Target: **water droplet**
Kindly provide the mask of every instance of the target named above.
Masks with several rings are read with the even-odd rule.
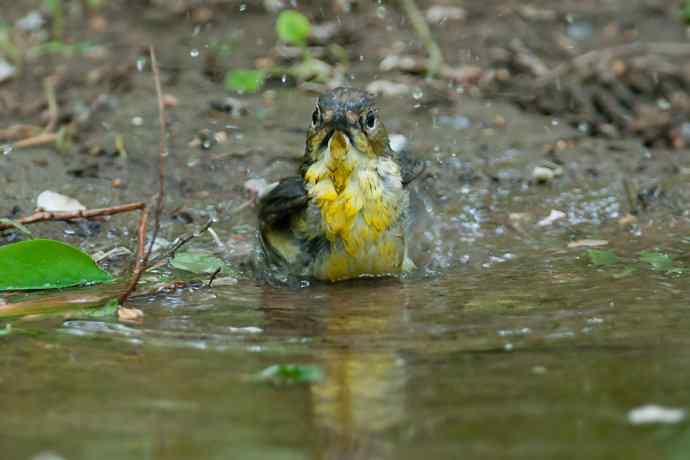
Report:
[[[281,81],[283,84],[287,83],[287,75],[285,74],[284,73],[281,77]]]
[[[577,21],[572,23],[567,26],[567,33],[570,38],[580,41],[588,39],[592,37],[593,31],[593,27],[591,23],[582,21]]]
[[[194,58],[198,57],[199,55],[199,50],[195,48],[190,51],[190,56]]]
[[[413,91],[412,95],[415,100],[420,100],[424,95],[423,91],[419,88],[415,88]]]
[[[453,128],[459,130],[467,129],[471,127],[472,123],[470,119],[464,116],[459,115],[457,116],[447,116],[443,115],[441,116],[435,117],[435,123],[439,125],[452,127]]]
[[[681,127],[681,134],[686,140],[690,140],[690,123],[685,122]]]
[[[136,61],[136,67],[139,72],[143,72],[147,62],[147,59],[144,57],[138,57]]]

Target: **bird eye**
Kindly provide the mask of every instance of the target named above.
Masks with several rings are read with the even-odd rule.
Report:
[[[312,114],[312,127],[315,127],[319,125],[321,120],[321,114],[319,109],[318,106],[317,106]]]
[[[367,129],[372,130],[376,127],[376,117],[374,112],[373,111],[369,111],[366,117],[365,121],[365,125]]]

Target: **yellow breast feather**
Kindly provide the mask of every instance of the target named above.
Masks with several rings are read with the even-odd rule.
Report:
[[[363,154],[350,146],[345,154],[337,142],[336,147],[326,151],[320,160],[311,165],[305,173],[308,192],[320,209],[325,235],[334,247],[341,245],[344,250],[333,250],[325,263],[324,269],[328,278],[332,280],[350,277],[355,273],[382,274],[397,270],[404,245],[400,236],[386,233],[399,218],[402,204],[402,187],[399,168],[395,162],[389,159]]]

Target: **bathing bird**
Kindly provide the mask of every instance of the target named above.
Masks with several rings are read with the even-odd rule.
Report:
[[[410,158],[406,152],[396,152],[391,148],[387,131],[382,121],[373,95],[357,89],[340,87],[321,95],[316,103],[306,137],[306,146],[298,175],[284,178],[264,192],[258,201],[260,251],[270,268],[286,270],[289,275],[331,282],[361,277],[393,276],[414,270],[414,264],[408,255],[410,211],[409,184],[423,172],[423,162]]]

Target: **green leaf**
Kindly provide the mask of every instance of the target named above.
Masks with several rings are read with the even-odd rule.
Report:
[[[47,239],[35,239],[11,244],[0,247],[0,291],[7,290],[21,290],[52,289],[105,282],[112,279],[110,275],[98,267],[89,255],[76,248],[61,242]]]
[[[320,367],[313,365],[284,364],[273,365],[263,370],[256,376],[258,380],[282,384],[305,383],[320,382],[324,377],[323,372]]]
[[[295,10],[284,10],[279,14],[276,25],[276,31],[280,39],[285,42],[298,46],[303,46],[311,32],[311,24],[307,17]]]
[[[116,316],[119,305],[119,299],[112,299],[102,306],[103,307],[86,309],[80,310],[78,316],[81,317],[86,317],[97,318],[112,317]]]
[[[187,251],[189,252],[178,253],[171,261],[172,266],[177,269],[191,272],[197,274],[214,274],[219,268],[222,272],[226,270],[225,263],[219,258],[202,251]]]
[[[618,258],[616,254],[611,250],[605,250],[591,249],[586,252],[592,264],[598,267],[608,266],[616,264],[618,262]]]
[[[683,7],[682,12],[683,19],[688,23],[690,23],[690,0],[686,0]]]
[[[0,329],[0,337],[7,336],[11,334],[12,332],[12,325],[8,323],[4,327]]]
[[[672,274],[682,274],[687,272],[687,269],[680,267],[673,267],[673,259],[671,255],[653,251],[642,251],[639,257],[641,262],[648,263],[654,271],[661,271]]]
[[[672,257],[666,254],[652,251],[644,251],[640,253],[639,258],[641,262],[644,262],[649,264],[653,270],[658,271],[667,271],[673,268],[673,261]]]
[[[235,91],[242,93],[255,93],[263,86],[266,77],[266,73],[260,70],[242,69],[239,69],[228,72],[225,78],[224,83],[226,90]]]

